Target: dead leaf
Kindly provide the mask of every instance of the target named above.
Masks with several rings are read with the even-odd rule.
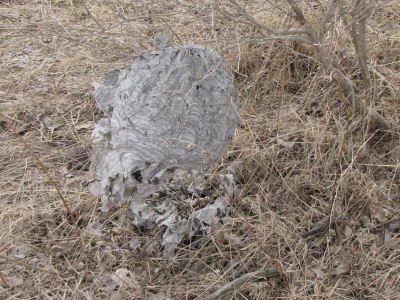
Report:
[[[375,242],[376,238],[377,238],[376,235],[370,233],[366,231],[362,231],[362,232],[357,233],[357,236],[360,243],[364,245],[370,245]]]
[[[72,176],[67,177],[67,179],[65,181],[65,185],[68,187],[78,187],[87,186],[90,182],[92,179],[92,177],[87,173],[89,172],[85,172],[85,173],[81,175],[77,175],[69,174]]]
[[[129,245],[129,249],[133,251],[139,251],[141,247],[141,243],[139,239],[137,238],[133,238],[135,239],[130,240],[128,244]]]
[[[10,286],[14,288],[23,285],[24,281],[24,279],[20,277],[12,277],[8,278],[8,279]]]
[[[400,223],[392,223],[388,225],[388,230],[392,231],[393,232],[399,231],[400,229]]]
[[[26,257],[27,253],[30,249],[27,245],[23,244],[19,244],[15,246],[15,247],[12,251],[11,255],[16,258],[22,259]]]
[[[365,215],[361,217],[361,222],[363,226],[364,227],[370,227],[372,224],[370,218],[367,216]]]
[[[97,237],[101,237],[103,234],[103,228],[102,224],[96,221],[95,221],[88,224],[86,229],[87,233],[88,233],[93,236]]]
[[[277,143],[281,146],[282,146],[288,150],[292,150],[296,143],[294,142],[285,141],[282,139],[278,137],[277,138]]]
[[[350,227],[346,225],[344,231],[345,236],[346,238],[350,238],[353,234],[353,229]]]
[[[385,244],[389,242],[392,238],[392,234],[389,230],[385,230],[384,233],[384,242]]]
[[[307,232],[302,234],[302,237],[305,238],[318,234],[324,232],[328,228],[329,222],[329,217],[325,217],[315,223],[311,230]]]
[[[117,286],[113,288],[115,289],[117,287],[133,287],[138,289],[140,288],[140,284],[135,274],[127,269],[123,268],[120,268],[115,271],[115,273],[111,275],[111,279],[114,283]]]
[[[243,161],[239,161],[241,160],[237,161],[236,161],[230,164],[227,168],[228,173],[233,175],[236,178],[234,179],[238,179],[238,177],[240,177],[243,171],[244,167]]]
[[[50,250],[51,254],[55,256],[60,257],[63,255],[65,248],[63,246],[57,245],[53,245],[55,246],[52,246]]]
[[[90,130],[94,128],[94,122],[87,122],[85,123],[81,123],[76,125],[75,128],[77,131],[84,130],[89,130],[90,128]]]
[[[219,176],[221,185],[223,187],[230,198],[230,199],[234,199],[237,194],[237,188],[235,182],[234,176],[232,174],[228,174],[226,175],[221,175]]]
[[[62,166],[59,171],[60,175],[63,177],[65,177],[69,172],[68,168],[66,166]]]
[[[156,294],[152,294],[148,295],[149,298],[147,299],[152,300],[168,300],[172,299],[168,297],[163,293],[160,293]]]
[[[337,259],[333,261],[332,266],[333,268],[330,270],[329,275],[334,276],[339,276],[347,273],[349,270],[350,269],[347,262],[346,262],[342,259]]]
[[[370,253],[373,255],[378,255],[376,254],[380,253],[380,249],[378,247],[376,242],[375,241],[373,242],[372,243],[370,247]]]
[[[379,207],[372,210],[372,217],[378,221],[378,222],[383,223],[387,222],[390,218],[391,213],[390,212],[388,209],[381,207]]]
[[[54,131],[58,129],[64,125],[64,124],[61,120],[57,119],[54,117],[45,117],[41,122],[41,128],[49,131],[51,135],[55,132]]]
[[[316,278],[320,279],[325,277],[326,273],[325,274],[326,267],[320,264],[317,264],[310,268],[313,273],[315,274]]]

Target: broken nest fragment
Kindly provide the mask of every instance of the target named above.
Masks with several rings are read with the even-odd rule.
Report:
[[[179,211],[183,207],[196,207],[189,201],[196,201],[188,192],[188,187],[178,188],[179,184],[186,185],[196,182],[207,167],[222,158],[230,143],[238,122],[239,98],[234,79],[222,58],[216,51],[199,45],[170,46],[143,54],[137,58],[129,67],[111,72],[101,85],[97,85],[94,94],[97,105],[106,116],[98,122],[93,130],[94,150],[91,167],[95,171],[96,179],[90,186],[91,192],[101,198],[104,212],[114,207],[129,206],[134,225],[149,228],[160,226],[167,227],[163,236],[164,252],[168,256],[173,255],[175,247],[185,238],[202,232],[207,235],[207,227],[223,221],[229,213],[229,198],[233,195],[234,179],[231,175],[221,178],[221,185],[229,186],[230,192],[225,195],[215,199],[198,209],[182,215]],[[173,189],[175,193],[185,193],[177,198],[171,194]]]

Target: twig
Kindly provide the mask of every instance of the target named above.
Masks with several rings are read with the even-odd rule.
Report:
[[[354,7],[352,14],[353,18],[352,24],[350,32],[354,46],[356,51],[357,57],[361,71],[363,80],[366,88],[370,88],[370,76],[368,68],[367,60],[366,41],[366,21],[371,11],[371,7],[366,7],[365,0],[357,0]]]
[[[302,24],[300,25],[305,25],[307,22],[304,15],[302,11],[294,1],[295,0],[287,0],[287,1],[296,14],[298,21]]]
[[[18,139],[30,153],[41,169],[47,177],[50,183],[55,189],[59,197],[64,205],[71,220],[75,226],[79,233],[79,229],[77,226],[77,221],[74,214],[72,212],[66,200],[62,194],[59,187],[58,186],[55,181],[51,176],[47,167],[43,164],[39,158],[35,153],[29,144],[19,135],[17,131],[12,125],[7,117],[1,112],[0,113],[0,117],[5,121],[6,125],[9,129],[11,131],[15,134]]]
[[[11,287],[9,283],[3,273],[0,271],[0,278],[3,283],[3,284],[5,288],[9,288]]]
[[[331,222],[330,217],[324,217],[313,226],[312,229],[307,232],[303,233],[301,236],[306,239],[307,238],[314,236],[321,233],[325,231],[329,228],[330,220]]]
[[[353,85],[349,79],[337,68],[333,68],[331,74],[333,75],[332,78],[339,84],[346,99],[353,103],[353,109],[361,114],[365,115],[369,115],[371,127],[375,129],[388,130],[390,127],[384,118],[374,110],[369,111],[367,107],[364,102],[354,93]]]
[[[281,39],[285,39],[285,36],[291,36],[304,34],[309,35],[310,31],[306,28],[291,28],[287,30],[276,30],[260,22],[251,15],[244,10],[236,1],[232,0],[230,0],[230,3],[234,5],[235,9],[245,18],[252,24],[256,26],[259,30],[261,34],[265,36],[267,35],[263,32],[265,31],[268,33],[275,35],[276,37]],[[304,37],[300,37],[305,41],[309,43],[311,42],[308,38],[303,36]],[[225,10],[224,14],[229,15]],[[230,15],[231,19],[235,16]]]
[[[339,0],[331,0],[329,7],[323,21],[319,35],[319,39],[322,40],[323,40],[325,35],[327,31],[327,25],[331,20],[334,16],[339,3]]]
[[[358,113],[364,116],[368,116],[371,128],[383,130],[387,131],[390,127],[385,118],[375,111],[368,108],[364,101],[356,95],[353,88],[353,84],[349,78],[343,73],[338,57],[330,49],[327,45],[323,44],[314,28],[309,25],[302,11],[294,0],[286,0],[296,14],[297,18],[303,26],[299,28],[282,31],[273,29],[260,22],[248,13],[234,0],[229,1],[242,16],[249,22],[257,27],[266,40],[276,39],[285,40],[295,40],[309,44],[311,43],[319,62],[326,72],[331,74],[334,79],[341,89],[345,97],[353,105],[353,111]],[[332,17],[337,5],[336,0],[332,0],[331,5],[325,18],[326,23]],[[276,35],[276,37],[269,36],[265,33]],[[229,16],[232,18],[235,16]]]
[[[348,121],[345,126],[345,130],[341,130],[340,129],[341,133],[339,136],[339,145],[338,162],[336,168],[334,182],[332,187],[331,204],[329,218],[328,230],[331,226],[335,208],[335,203],[337,198],[339,186],[339,178],[344,174],[341,174],[342,167],[343,147],[344,149],[345,139],[345,134],[349,125]]]
[[[96,24],[102,31],[106,31],[106,30],[100,23],[93,15],[86,4],[85,1],[82,1],[81,3],[84,7],[87,13],[93,20]]]
[[[307,44],[312,44],[312,43],[307,37],[296,35],[280,35],[276,36],[268,37],[263,38],[263,41],[273,41],[277,40],[282,41],[294,41],[301,42]]]
[[[272,267],[273,268],[262,269],[254,272],[248,273],[247,273],[236,279],[226,284],[222,287],[204,299],[208,300],[216,300],[225,295],[226,295],[236,289],[248,282],[264,278],[269,278],[279,276],[281,275],[278,271],[277,269]]]

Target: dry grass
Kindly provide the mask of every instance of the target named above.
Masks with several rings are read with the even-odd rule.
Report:
[[[228,1],[216,8],[206,2],[186,1],[178,5],[173,1],[0,1],[0,111],[7,115],[19,133],[49,170],[79,222],[75,227],[55,189],[29,152],[6,126],[5,122],[0,122],[0,206],[0,298],[21,299],[149,299],[151,294],[163,293],[173,299],[201,299],[242,274],[258,270],[264,266],[277,268],[282,276],[245,284],[228,297],[234,299],[300,298],[359,299],[394,299],[400,297],[400,221],[397,215],[400,208],[399,144],[396,139],[400,128],[400,54],[399,1],[387,1],[375,9],[368,23],[368,52],[370,57],[371,91],[364,90],[350,36],[344,25],[336,19],[330,26],[327,40],[340,57],[343,68],[355,83],[359,95],[391,124],[391,138],[385,133],[368,130],[368,118],[351,114],[351,108],[336,85],[304,47],[296,42],[264,41],[258,38],[254,26],[222,16],[220,10],[232,11]],[[106,71],[126,65],[137,55],[150,48],[152,33],[162,29],[174,32],[175,43],[202,43],[219,49],[232,66],[240,88],[242,103],[242,122],[225,161],[242,160],[245,166],[242,196],[233,206],[234,210],[231,222],[213,232],[212,241],[198,249],[183,245],[172,262],[163,258],[153,242],[154,238],[117,220],[118,213],[103,214],[98,200],[88,193],[86,185],[92,176],[88,170],[88,159],[91,149],[90,128],[100,115],[91,97],[92,81],[100,81]],[[294,23],[284,1],[273,5],[268,1],[249,1],[247,9],[262,22],[281,28]],[[130,279],[116,291],[109,290],[110,277],[119,267],[133,271]],[[307,18],[317,27],[324,7],[304,0],[302,7]],[[136,236],[147,246],[139,253],[129,250],[129,241]],[[103,235],[97,236],[86,230],[87,225],[96,221],[104,226]]]

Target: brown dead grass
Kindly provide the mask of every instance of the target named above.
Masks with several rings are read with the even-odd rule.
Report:
[[[56,179],[69,206],[79,220],[77,228],[73,225],[56,191],[29,152],[2,121],[0,125],[1,146],[0,151],[0,272],[0,298],[21,299],[149,299],[150,294],[162,293],[173,299],[201,299],[242,274],[273,266],[281,272],[280,277],[249,283],[236,290],[229,298],[236,299],[298,298],[339,299],[394,299],[400,297],[399,209],[400,203],[399,143],[381,133],[368,131],[368,119],[351,115],[351,109],[338,88],[304,48],[295,43],[254,39],[256,33],[251,25],[226,21],[211,4],[187,1],[178,5],[173,1],[0,1],[0,111],[5,114]],[[92,176],[88,170],[91,147],[90,128],[100,115],[91,96],[92,82],[101,80],[107,71],[126,65],[137,55],[151,47],[151,37],[156,30],[174,31],[175,43],[202,43],[219,49],[231,65],[238,80],[242,102],[242,122],[225,161],[242,160],[245,166],[242,181],[243,191],[239,200],[233,204],[234,211],[231,222],[214,230],[211,242],[198,249],[182,245],[173,261],[164,259],[149,236],[117,220],[118,213],[103,214],[98,200],[88,193],[86,185]],[[397,136],[400,123],[400,72],[399,1],[388,1],[376,8],[368,24],[368,49],[373,86],[370,92],[364,92],[355,54],[346,28],[339,21],[331,25],[329,41],[341,56],[343,68],[351,76],[364,100],[382,114],[392,126],[392,135]],[[292,23],[284,4],[273,5],[266,1],[252,1],[247,9],[261,21],[276,27],[284,27]],[[133,277],[117,291],[109,291],[109,278],[119,267],[133,271]],[[324,7],[304,2],[302,6],[307,17],[317,25]],[[104,225],[104,236],[98,237],[84,229],[92,221]],[[146,246],[139,254],[129,250],[128,242],[138,236]],[[228,3],[223,2],[220,7],[229,10]]]

